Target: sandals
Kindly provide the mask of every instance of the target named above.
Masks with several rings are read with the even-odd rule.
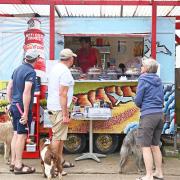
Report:
[[[9,165],[9,170],[10,172],[14,172],[14,165],[12,164]]]
[[[67,174],[67,172],[63,171],[62,172],[62,176],[66,176]]]
[[[145,176],[141,177],[135,179],[137,180],[144,180],[144,178]]]
[[[63,168],[70,168],[76,166],[74,164],[68,161],[64,160],[62,163]]]
[[[10,164],[9,166],[9,170],[10,172],[14,172],[14,169],[15,165],[14,164]],[[23,164],[22,163],[22,165],[23,165]]]
[[[20,168],[18,168],[14,166],[14,174],[30,174],[35,172],[35,168],[22,164],[22,167]],[[24,168],[25,168],[25,169],[24,170]]]
[[[163,177],[153,176],[154,179],[163,180],[165,179]]]
[[[136,180],[143,180],[142,177],[138,177],[140,178],[136,178]]]
[[[57,177],[59,173],[58,172],[56,168],[55,171],[54,177]],[[67,174],[67,172],[63,170],[62,172],[62,176],[66,176]]]

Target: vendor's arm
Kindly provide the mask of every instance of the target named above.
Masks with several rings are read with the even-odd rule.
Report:
[[[11,102],[12,94],[13,80],[11,79],[8,84],[7,89],[7,99],[10,104]]]
[[[97,65],[98,67],[102,67],[101,57],[99,52],[97,48],[96,50],[96,55]]]
[[[143,80],[139,80],[137,88],[135,100],[135,104],[140,108],[141,108],[144,95],[144,89],[145,91],[144,87],[145,89],[144,81]]]

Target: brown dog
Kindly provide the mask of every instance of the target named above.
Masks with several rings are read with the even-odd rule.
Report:
[[[0,123],[0,141],[4,143],[4,159],[7,164],[9,164],[10,160],[10,154],[11,146],[11,142],[13,135],[13,128],[11,120],[9,116],[7,114],[7,118],[8,118],[6,122]]]
[[[60,162],[61,162],[59,154],[55,153],[57,152],[53,150],[52,147],[51,143],[47,142],[47,140],[43,139],[40,142],[40,148],[41,164],[44,176],[45,177],[50,180],[58,175],[59,176],[59,180],[62,180],[62,166]]]

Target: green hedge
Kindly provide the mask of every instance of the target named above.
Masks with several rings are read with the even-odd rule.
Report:
[[[47,107],[47,100],[45,99],[41,99],[40,102],[40,106],[44,109],[48,108]]]
[[[6,107],[9,103],[7,100],[0,100],[0,108]]]
[[[5,109],[8,104],[9,104],[7,100],[0,100],[0,112],[5,112]]]

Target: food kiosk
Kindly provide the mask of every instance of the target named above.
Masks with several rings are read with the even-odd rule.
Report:
[[[133,101],[136,92],[136,88],[138,79],[140,66],[142,57],[151,57],[151,18],[62,18],[58,24],[66,24],[60,28],[56,27],[58,34],[58,41],[61,46],[55,48],[59,50],[63,48],[71,48],[75,53],[80,46],[79,42],[79,38],[83,36],[91,37],[91,45],[99,50],[103,66],[102,69],[93,66],[86,74],[82,74],[81,70],[77,67],[73,67],[71,70],[76,80],[75,83],[74,95],[78,98],[75,108],[75,112],[79,107],[78,111],[83,114],[87,107],[103,107],[107,105],[112,111],[112,117],[107,121],[97,121],[93,123],[94,141],[94,151],[102,153],[110,153],[115,151],[119,143],[120,134],[127,133],[131,129],[137,127],[140,115],[140,112]],[[169,98],[173,96],[174,92],[174,78],[175,48],[174,41],[169,40],[174,38],[174,32],[175,30],[173,25],[175,22],[173,18],[161,18],[157,18],[157,60],[159,64],[159,68],[158,72],[164,84],[165,92]],[[85,145],[89,126],[87,121],[77,121],[75,116],[70,124],[68,140],[65,144],[65,149],[69,152],[81,152]],[[172,126],[174,119],[164,128],[164,132],[169,133],[172,131]],[[120,62],[126,66],[126,71],[123,75],[119,67]],[[166,102],[171,102],[172,111],[172,115],[174,111],[173,106],[174,101],[169,101],[167,97]],[[166,103],[167,108],[163,111],[171,111],[167,110],[170,104]],[[107,65],[108,61],[110,65],[109,69]]]
[[[92,46],[98,49],[101,54],[101,58],[103,65],[103,69],[99,69],[95,67],[89,71],[87,75],[81,74],[79,69],[76,66],[72,72],[76,79],[75,84],[74,94],[78,99],[75,109],[79,106],[79,111],[82,112],[89,107],[103,107],[110,108],[113,116],[107,121],[97,121],[93,123],[94,141],[94,150],[97,152],[107,153],[114,152],[118,146],[121,138],[120,134],[127,133],[131,129],[137,126],[140,114],[139,110],[135,105],[133,101],[136,92],[136,88],[139,74],[138,68],[140,64],[139,59],[144,56],[149,57],[151,54],[151,18],[147,17],[121,18],[118,17],[114,18],[79,17],[73,18],[69,17],[55,18],[56,25],[55,46],[55,57],[53,61],[47,61],[49,53],[47,49],[49,46],[48,42],[50,34],[48,33],[49,21],[45,18],[38,18],[41,22],[42,29],[44,34],[44,52],[47,68],[52,63],[59,59],[59,51],[66,47],[70,48],[76,51],[79,47],[79,38],[83,36],[91,37],[92,42]],[[165,85],[165,89],[167,105],[165,111],[171,111],[173,115],[173,105],[174,101],[172,101],[174,90],[174,75],[175,53],[175,46],[174,42],[175,36],[175,18],[171,17],[157,17],[157,60],[159,64],[159,74],[162,80]],[[3,18],[3,29],[7,29],[7,34],[0,34],[3,38],[1,48],[6,42],[10,46],[16,46],[22,50],[24,43],[24,33],[27,29],[27,20],[20,18]],[[86,145],[88,129],[88,121],[77,121],[73,119],[69,127],[69,133],[68,140],[65,145],[66,150],[73,153],[83,151]],[[3,78],[11,76],[8,72],[15,68],[14,64],[17,66],[22,62],[23,52],[18,56],[19,51],[11,53],[11,60],[9,57],[11,48],[7,48],[4,52],[1,58],[6,59],[6,63],[1,64],[2,69],[9,69],[9,71],[4,71],[0,72]],[[167,122],[164,128],[164,133],[171,133],[174,121],[172,115],[171,121]],[[124,75],[118,67],[120,63],[124,63],[127,69]],[[17,28],[8,29],[9,24]],[[17,38],[23,42],[17,44]],[[110,68],[107,68],[107,62],[110,62]],[[14,58],[14,63],[10,63],[12,58]],[[13,37],[16,41],[9,41]],[[18,30],[17,21],[20,25]]]

